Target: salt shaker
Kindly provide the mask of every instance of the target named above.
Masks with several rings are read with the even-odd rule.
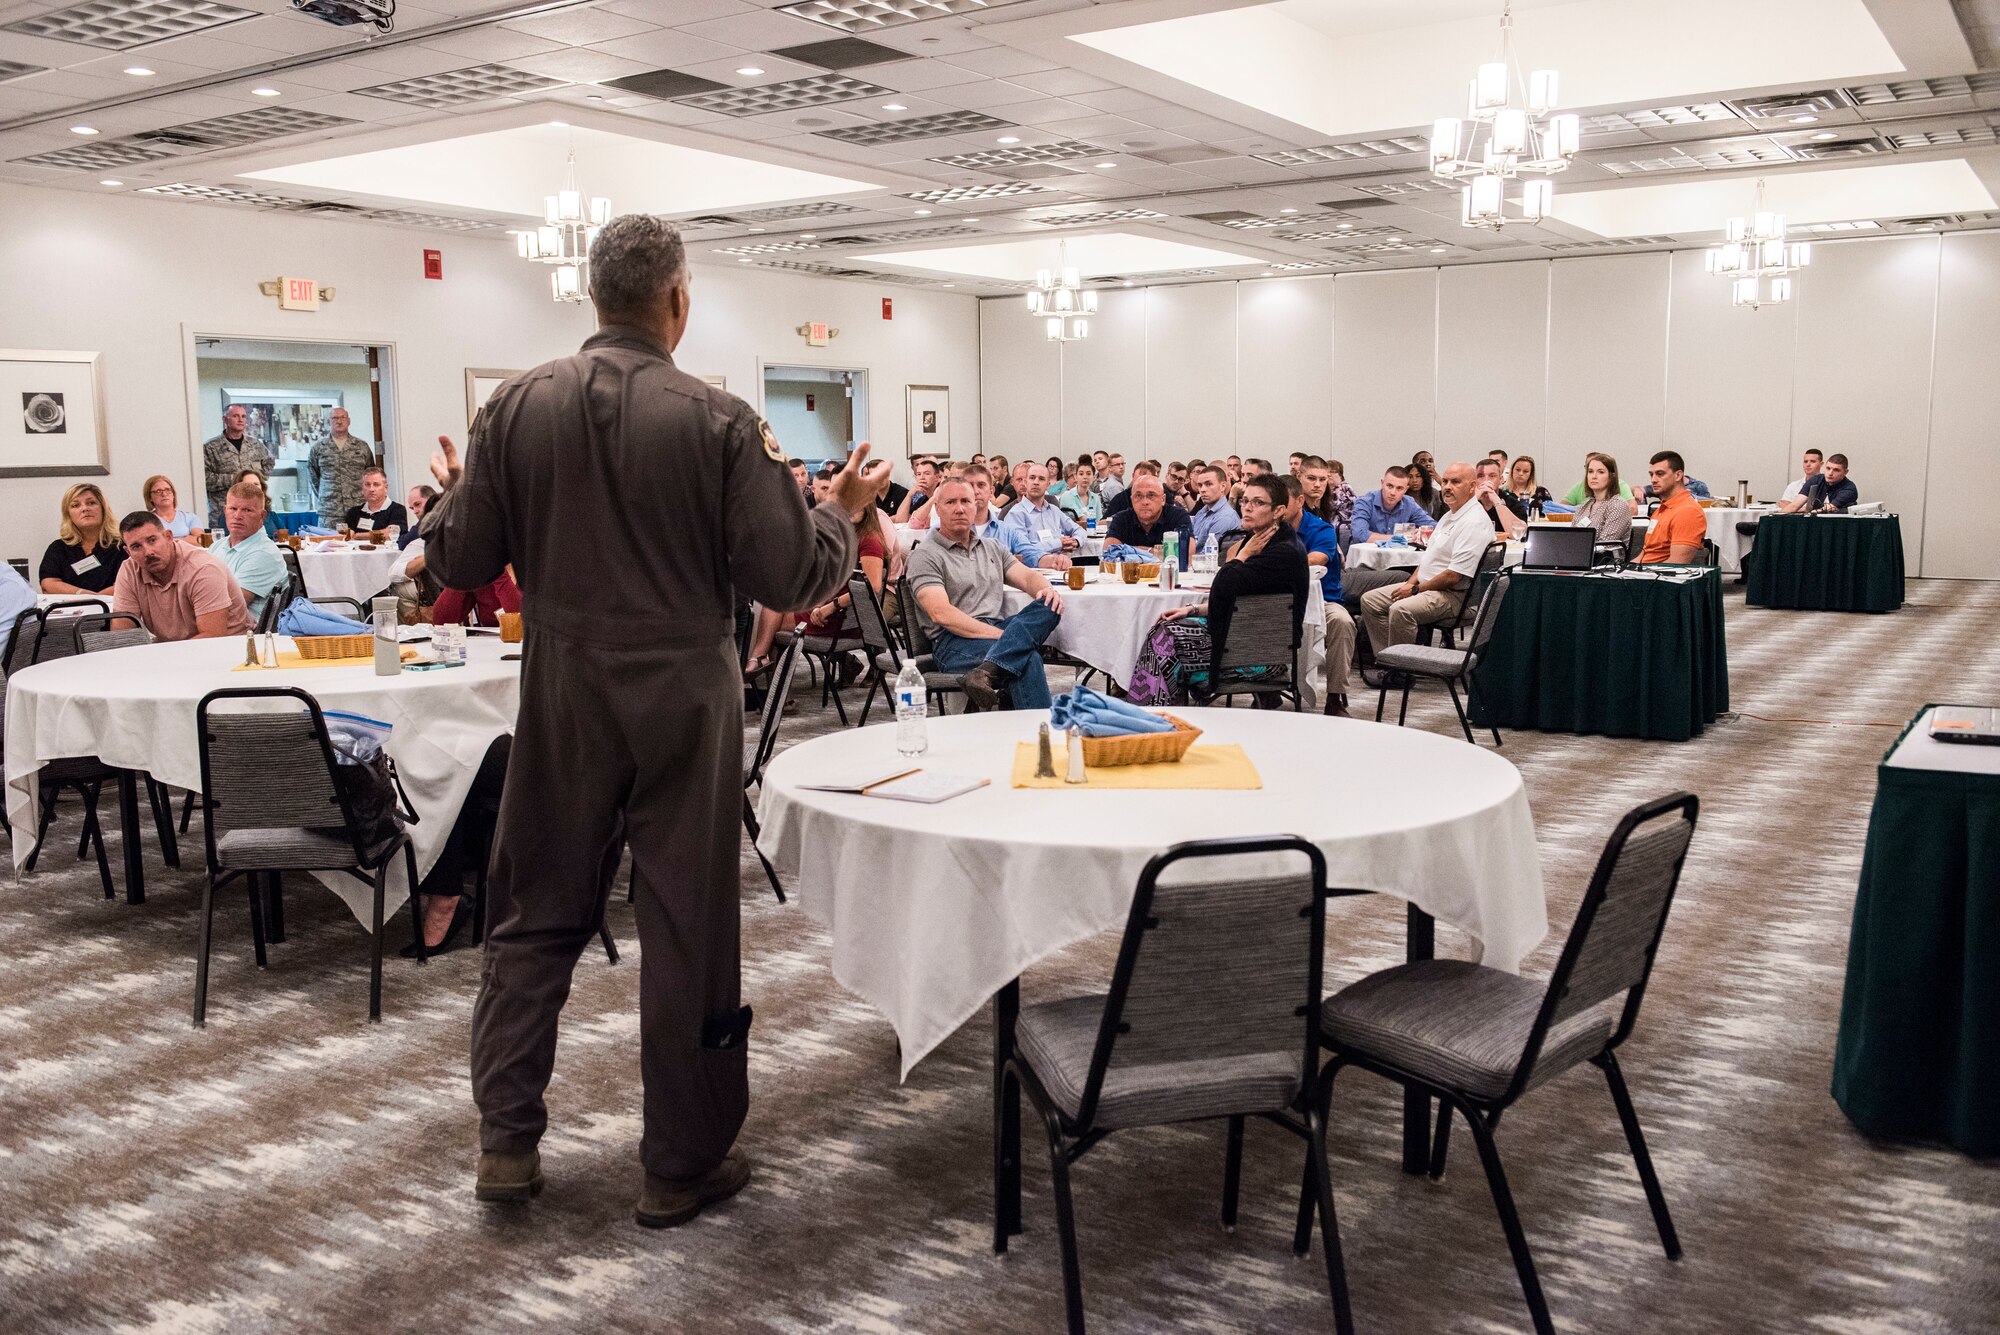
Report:
[[[1068,754],[1066,782],[1070,784],[1082,784],[1086,782],[1086,772],[1083,745],[1083,736],[1080,729],[1072,728],[1068,731]]]

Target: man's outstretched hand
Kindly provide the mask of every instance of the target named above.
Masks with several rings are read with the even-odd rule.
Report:
[[[448,490],[459,481],[464,471],[457,448],[449,436],[441,435],[437,438],[441,450],[432,456],[430,470],[441,490]]]

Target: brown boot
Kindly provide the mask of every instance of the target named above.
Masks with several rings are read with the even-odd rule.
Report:
[[[1007,685],[1007,679],[991,661],[982,661],[963,675],[961,686],[968,702],[978,710],[989,711],[1000,708],[1002,703],[1001,693]]]
[[[482,1152],[478,1162],[475,1191],[475,1199],[492,1202],[510,1202],[525,1201],[541,1192],[543,1183],[538,1151],[532,1150],[524,1153]]]
[[[642,1194],[635,1210],[635,1220],[643,1228],[664,1228],[677,1226],[693,1220],[704,1206],[724,1200],[740,1191],[752,1175],[748,1159],[730,1153],[714,1168],[700,1177],[690,1180],[677,1180],[646,1173]]]
[[[1345,693],[1329,695],[1323,714],[1332,717],[1352,717],[1348,708],[1348,700]]]

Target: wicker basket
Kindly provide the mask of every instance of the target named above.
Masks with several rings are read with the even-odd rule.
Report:
[[[1082,742],[1086,767],[1115,767],[1152,763],[1179,762],[1201,734],[1201,730],[1172,714],[1163,714],[1174,725],[1175,731],[1097,738],[1085,737]]]
[[[374,637],[371,633],[335,636],[308,636],[294,637],[293,643],[300,656],[305,659],[329,660],[359,658],[372,658]]]

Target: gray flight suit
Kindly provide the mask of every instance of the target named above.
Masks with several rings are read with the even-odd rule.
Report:
[[[735,1140],[749,1103],[739,964],[740,823],[743,755],[742,685],[731,616],[734,590],[773,608],[803,608],[825,600],[844,584],[856,561],[855,527],[836,506],[808,512],[769,429],[743,401],[678,370],[653,335],[608,325],[572,355],[519,375],[496,390],[473,423],[462,480],[433,502],[424,524],[427,565],[448,588],[481,588],[512,562],[526,618],[520,707],[489,878],[490,925],[472,1031],[472,1080],[485,1152],[524,1152],[535,1147],[547,1124],[543,1094],[553,1071],[558,1021],[576,960],[593,938],[621,838],[632,848],[641,962],[641,1060],[645,1111],[641,1158],[648,1172],[679,1180],[713,1169]]]

